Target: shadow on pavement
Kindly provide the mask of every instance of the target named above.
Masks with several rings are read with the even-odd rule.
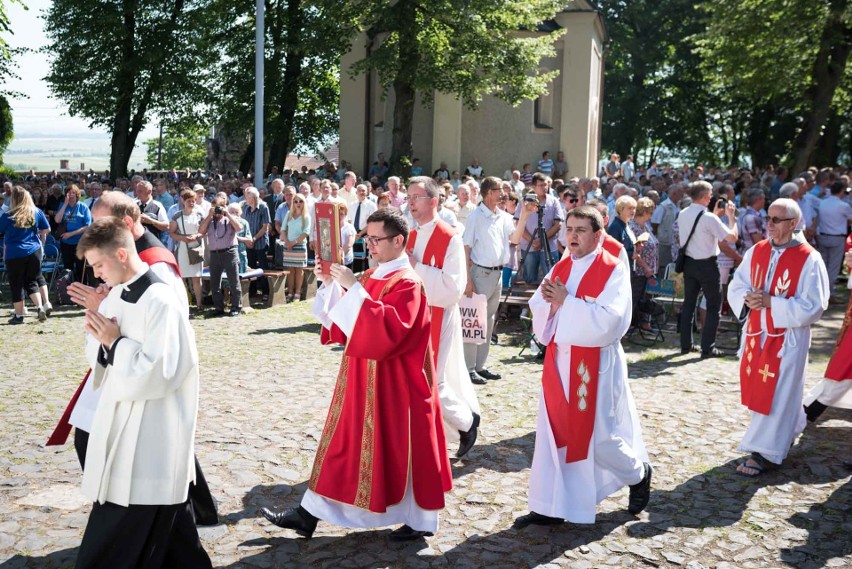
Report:
[[[43,556],[38,556],[16,555],[0,565],[0,569],[50,569],[69,568],[74,566],[79,548],[75,547],[53,552]]]
[[[843,521],[852,518],[852,479],[830,495],[824,503],[812,505],[808,512],[797,512],[787,520],[793,525],[808,532],[808,538],[805,544],[781,550],[779,559],[800,569],[812,569],[824,567],[830,558],[848,558],[852,553],[852,539],[849,539],[848,530],[843,528]]]
[[[310,333],[319,334],[321,331],[321,324],[317,323],[307,323],[302,325],[269,329],[255,329],[248,333],[251,335],[282,334],[306,332]]]
[[[535,431],[531,431],[523,436],[502,440],[489,444],[476,444],[463,459],[455,459],[451,448],[451,465],[454,479],[460,478],[481,469],[485,469],[503,473],[523,471],[531,466],[535,442]]]

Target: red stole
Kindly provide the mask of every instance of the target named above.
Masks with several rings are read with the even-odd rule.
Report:
[[[829,363],[825,373],[825,378],[833,380],[840,381],[852,379],[852,331],[849,330],[852,328],[852,294],[850,294],[850,298],[844,320],[835,347],[834,353]]]
[[[452,227],[444,221],[437,219],[432,235],[426,246],[421,262],[425,265],[442,269],[450,242],[455,233]],[[431,342],[435,369],[437,370],[438,355],[440,348],[440,338],[444,308],[430,305],[431,313]],[[407,248],[407,252],[413,255],[418,231],[415,229],[410,232]]]
[[[572,345],[570,355],[571,368],[569,372],[569,393],[573,396],[570,404],[566,398],[556,364],[556,344],[552,340],[547,349],[542,378],[543,392],[549,420],[557,448],[566,447],[566,463],[586,460],[594,428],[601,348]],[[603,250],[593,261],[581,280],[575,296],[582,299],[589,297],[598,298],[619,262],[617,258]],[[566,283],[572,270],[573,262],[569,255],[556,264],[551,275],[551,281],[558,277],[561,282]]]
[[[60,420],[47,441],[46,446],[55,446],[65,444],[72,426],[69,421],[81,393],[91,373],[91,369],[89,369],[66,407]],[[179,278],[181,275],[178,264],[172,252],[164,247],[151,247],[139,253],[140,259],[149,265],[161,262],[170,266]]]
[[[164,247],[151,247],[139,253],[140,259],[150,266],[156,263],[161,262],[170,266],[175,272],[178,277],[181,277],[179,266],[172,252]]]
[[[740,366],[741,402],[752,411],[766,415],[770,413],[778,378],[781,362],[779,353],[783,345],[785,329],[775,327],[771,309],[767,307],[762,310],[751,310],[748,315],[745,333],[746,339]],[[795,295],[804,265],[813,248],[808,243],[804,243],[784,250],[778,260],[769,290],[769,295],[785,298],[789,298]],[[754,246],[750,267],[751,285],[754,290],[764,291],[771,257],[771,242],[765,239]],[[766,315],[767,337],[762,348],[760,344],[761,326],[761,315],[764,311]]]
[[[602,243],[602,248],[613,256],[619,258],[621,251],[624,247],[624,245],[613,237],[604,231],[604,237]]]

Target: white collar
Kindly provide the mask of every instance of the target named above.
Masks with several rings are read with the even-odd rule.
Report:
[[[407,253],[404,250],[397,259],[382,263],[380,263],[372,275],[372,278],[383,278],[396,271],[411,265],[410,264]]]
[[[132,277],[128,280],[115,286],[112,290],[116,289],[120,291],[124,291],[125,290],[150,270],[149,266],[143,262],[143,268]]]

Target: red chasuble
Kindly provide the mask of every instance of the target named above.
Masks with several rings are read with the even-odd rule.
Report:
[[[437,220],[434,230],[426,246],[421,262],[426,265],[442,269],[450,242],[455,233],[452,227],[442,220]],[[431,305],[431,344],[433,352],[434,368],[437,369],[437,365],[444,308]],[[410,232],[407,248],[408,254],[413,254],[417,236],[417,229]]]
[[[71,429],[70,418],[82,391],[91,373],[91,369],[89,369],[67,405],[59,422],[47,441],[46,446],[56,446],[65,444]],[[158,262],[162,262],[168,264],[175,272],[179,278],[180,274],[179,266],[174,256],[169,250],[164,247],[151,247],[139,252],[139,256],[146,264],[151,265]]]
[[[430,313],[419,277],[411,269],[403,269],[382,278],[370,278],[373,270],[365,272],[362,283],[370,297],[363,302],[351,337],[347,338],[337,326],[322,330],[321,343],[340,343],[346,346],[329,412],[317,452],[309,485],[311,490],[329,499],[378,513],[402,501],[410,474],[416,503],[421,509],[434,510],[444,508],[444,494],[453,486],[430,347]]]
[[[785,329],[775,327],[770,307],[762,310],[751,310],[748,315],[745,333],[746,337],[740,369],[741,389],[741,402],[752,411],[766,415],[770,414],[781,363],[780,352],[783,345]],[[804,265],[813,249],[809,244],[803,243],[797,246],[784,250],[778,260],[769,290],[770,295],[785,298],[789,298],[795,295]],[[771,242],[765,239],[754,246],[750,269],[751,285],[754,290],[764,291],[771,257]],[[761,312],[766,312],[767,339],[761,347]]]
[[[543,392],[550,425],[558,448],[566,447],[566,463],[586,460],[594,428],[601,348],[571,345],[570,357],[569,391],[572,401],[567,401],[556,363],[556,343],[551,341],[546,354],[542,378]],[[577,298],[598,298],[619,262],[618,258],[603,250],[596,257],[582,278],[576,293]],[[558,277],[561,282],[566,283],[571,273],[573,262],[569,255],[556,264],[551,275],[551,281]]]

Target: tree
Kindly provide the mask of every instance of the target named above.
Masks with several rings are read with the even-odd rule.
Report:
[[[19,54],[21,50],[10,49],[5,38],[7,33],[12,33],[6,9],[7,4],[6,0],[0,0],[0,167],[3,163],[3,155],[14,135],[13,118],[8,100],[8,96],[18,96],[22,94],[10,92],[2,86],[7,78],[17,78],[14,72],[13,56]],[[8,5],[15,3],[23,5],[19,0],[8,0]]]
[[[755,143],[765,139],[764,132],[777,139],[773,145],[776,157],[786,154],[795,172],[801,171],[815,159],[822,135],[832,117],[843,116],[850,107],[843,84],[849,81],[846,64],[852,47],[852,11],[847,0],[717,0],[701,4],[707,15],[706,31],[697,36],[698,51],[704,62],[704,70],[718,81],[719,87],[753,109],[749,138]],[[837,156],[828,158],[823,147],[822,159],[833,163]],[[764,151],[757,143],[755,155]],[[772,157],[763,155],[763,161]]]
[[[206,142],[207,130],[204,125],[187,119],[171,125],[163,129],[162,144],[162,151],[160,155],[160,138],[149,139],[144,142],[147,147],[146,156],[148,164],[163,169],[175,168],[179,170],[187,168],[196,169],[204,167],[206,156]]]
[[[347,30],[337,8],[338,3],[327,0],[268,0],[266,4],[265,31],[264,114],[264,146],[269,150],[268,167],[276,166],[282,171],[287,155],[295,148],[317,151],[323,149],[338,134],[339,58],[347,44],[335,38],[346,37]],[[253,3],[219,0],[211,12],[217,18],[214,27],[218,30],[216,40],[221,49],[220,63],[215,68],[213,116],[229,132],[244,132],[251,141],[238,168],[247,172],[253,161],[255,143],[251,126],[254,122],[254,91],[255,24]]]
[[[90,124],[107,128],[112,132],[110,170],[114,176],[126,176],[129,158],[141,131],[154,114],[163,117],[188,115],[187,110],[207,102],[206,73],[216,54],[209,46],[206,12],[208,2],[201,0],[122,0],[107,2],[96,0],[54,0],[46,14],[45,30],[50,42],[44,51],[50,59],[50,71],[46,79],[53,94],[67,104],[69,114],[89,119]]]
[[[476,108],[484,96],[491,95],[514,105],[543,94],[557,72],[542,72],[539,68],[540,59],[554,54],[553,42],[562,34],[558,32],[538,34],[534,32],[542,22],[554,16],[565,5],[562,0],[433,0],[429,2],[414,0],[351,0],[342,19],[356,21],[356,29],[366,32],[371,48],[368,56],[342,72],[355,74],[376,71],[385,93],[392,88],[395,98],[393,116],[393,138],[390,166],[393,172],[402,173],[412,154],[412,135],[415,95],[418,91],[428,103],[435,91],[457,94],[468,108]]]

